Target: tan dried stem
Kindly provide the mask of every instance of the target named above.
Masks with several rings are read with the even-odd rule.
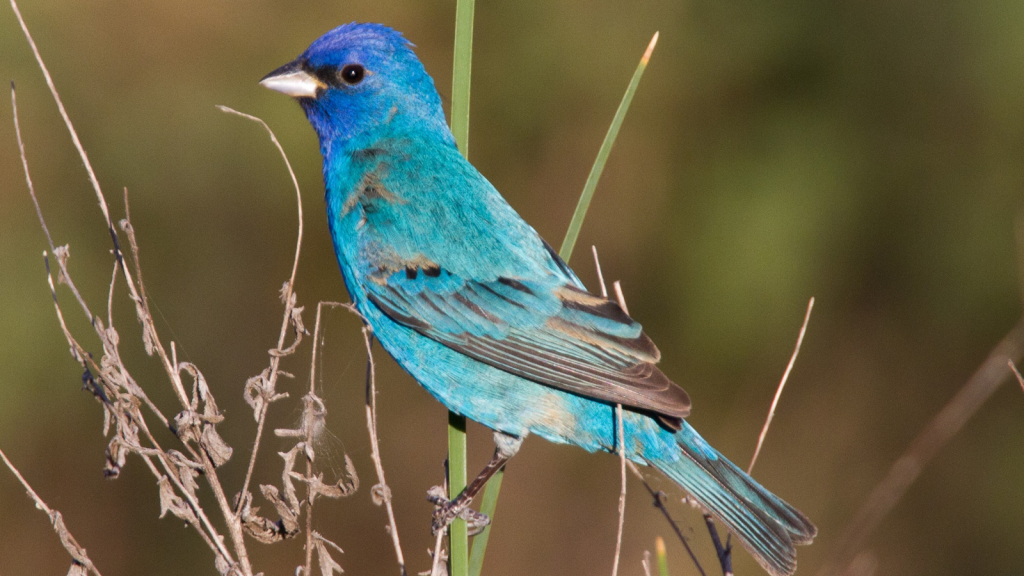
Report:
[[[15,0],[9,1],[41,70],[67,129],[83,163],[96,196],[114,247],[115,256],[123,271],[131,298],[136,304],[136,311],[139,321],[143,324],[144,336],[153,347],[152,351],[157,353],[184,409],[189,409],[190,404],[181,381],[179,367],[172,364],[158,336],[142,287],[136,285],[132,273],[125,265],[117,234],[112,222],[108,205],[85,150],[65,108],[48,70],[22,16]],[[239,521],[233,514],[221,487],[212,463],[204,453],[204,473],[213,489],[226,520],[237,555],[242,573],[247,576],[252,574]],[[132,382],[135,389],[131,393],[144,399],[141,389],[134,385],[116,354],[117,342],[102,326],[100,320],[93,315],[73,285],[62,261],[65,258],[58,258],[62,274],[61,279],[66,280],[103,342],[105,352],[113,354],[121,374],[128,382]],[[231,558],[207,519],[206,524],[217,547],[225,559]],[[125,220],[122,224],[132,242],[137,273],[138,269],[138,251],[129,222]],[[177,486],[200,514],[201,509],[177,481]],[[165,457],[160,457],[165,469],[170,469]],[[83,363],[92,361],[85,355],[80,358]],[[169,472],[171,479],[178,480],[173,472]],[[30,178],[26,175],[34,199]],[[47,230],[48,239],[52,247],[52,240]],[[160,413],[147,401],[156,414]],[[64,326],[66,336],[70,335]],[[57,248],[50,248],[56,253]]]
[[[294,171],[286,154],[274,133],[262,119],[219,104],[217,108],[223,112],[239,116],[260,124],[266,131],[284,161],[295,189],[297,202],[298,228],[295,253],[291,274],[282,291],[282,300],[286,304],[277,346],[270,354],[270,364],[268,388],[273,391],[276,387],[281,359],[285,354],[285,341],[289,326],[292,322],[294,306],[294,287],[301,250],[303,234],[303,212],[301,192]],[[265,424],[267,410],[271,402],[263,402],[260,407],[260,413],[257,419],[257,431],[243,486],[240,492],[243,496],[248,492]],[[239,498],[239,504],[235,512],[236,518],[241,515],[243,498]]]
[[[1022,376],[1020,372],[1013,361],[1014,360],[1008,360],[1007,364],[1013,372],[1019,383],[1024,390],[1024,376]]]
[[[30,175],[25,148],[20,129],[15,86],[13,80],[11,83],[11,97],[13,121],[15,127],[19,150],[27,185],[38,217],[42,228],[45,234],[50,251],[53,252],[56,248],[49,230],[45,223],[39,203],[35,194],[33,182]]]
[[[72,558],[73,563],[81,566],[96,576],[103,576],[88,556],[85,548],[79,545],[65,525],[60,512],[49,507],[38,495],[16,467],[10,461],[1,449],[0,456],[8,468],[17,478],[34,502],[37,508],[46,513],[57,535],[65,549]]]
[[[200,520],[206,532],[198,530],[203,538],[215,553],[220,555],[230,563],[234,563],[231,553],[225,548],[222,540],[199,503],[182,484],[176,470],[167,460],[167,456],[151,433],[141,413],[136,413],[134,418],[152,445],[156,447],[153,451],[138,451],[152,473],[158,480],[166,475],[170,479],[182,496],[186,498],[192,510]],[[96,364],[92,357],[77,341],[67,327],[56,293],[52,275],[49,270],[47,257],[47,279],[57,316],[64,335],[83,367],[97,374],[103,370]],[[158,457],[165,474],[160,472],[150,459],[154,455]],[[123,364],[118,357],[115,361],[124,375],[125,373]]]
[[[432,563],[430,572],[430,576],[443,576],[445,573],[443,561],[442,546],[443,538],[447,531],[445,530],[439,530],[435,538],[435,543],[432,555]]]
[[[626,460],[624,448],[624,434],[623,411],[622,404],[616,404],[616,415],[618,444],[617,449],[620,461],[620,491],[618,503],[618,519],[616,543],[613,565],[612,576],[617,576],[620,561],[624,528],[624,522],[626,499]]]
[[[142,280],[139,256],[139,248],[130,218],[130,206],[125,188],[125,206],[126,216],[121,225],[127,236],[138,283],[137,288],[122,257],[118,258],[124,271],[132,300],[137,303],[137,314],[144,330],[148,330],[150,344],[160,359],[171,382],[186,410],[192,408],[180,376],[181,371],[173,341],[171,345],[173,357],[169,356],[157,333]],[[184,445],[192,457],[201,460],[205,477],[213,492],[226,523],[243,574],[250,576],[252,572],[240,520],[234,512],[221,483],[214,464],[204,449],[196,450],[185,441]],[[234,563],[222,540],[196,498],[183,486],[174,469],[167,460],[166,453],[160,450],[162,455],[159,459],[166,473],[202,521],[216,547],[216,551],[230,563]],[[147,426],[142,422],[143,427],[151,442],[157,447],[155,438],[150,434]],[[118,366],[124,372],[124,365],[118,357]]]
[[[755,464],[772,421],[780,398],[789,376],[794,366],[802,344],[813,308],[815,300],[812,296],[809,301],[802,326],[799,332],[795,347],[779,384],[772,402],[764,425],[761,431],[757,442],[756,447],[746,473],[750,474]]]
[[[620,461],[620,491],[618,503],[618,518],[616,544],[613,563],[612,576],[617,576],[620,563],[624,525],[625,509],[627,489],[626,466],[624,436],[623,405],[617,403],[615,408],[617,432],[617,451]],[[607,298],[608,294],[600,263],[596,246],[591,246],[602,296]],[[627,308],[620,284],[617,280],[614,284],[617,300],[621,308],[628,314]]]
[[[380,495],[388,516],[388,531],[391,536],[401,576],[406,576],[406,565],[401,546],[393,509],[391,491],[386,482],[385,475],[381,459],[377,431],[376,406],[375,367],[372,352],[373,333],[371,328],[364,318],[352,305],[347,308],[364,320],[364,326],[362,330],[367,354],[366,395],[366,411],[367,427],[371,443],[371,454],[379,484],[373,488]]]
[[[10,3],[23,32],[31,48],[51,93],[55,100],[61,116],[71,136],[73,143],[84,163],[91,183],[96,193],[100,208],[103,213],[108,228],[113,232],[113,227],[106,202],[86,152],[73,126],[69,116],[57,91],[51,76],[29,31],[15,0],[10,0]]]
[[[628,308],[626,305],[620,281],[616,281],[613,283],[613,287],[616,297],[616,299],[620,306],[627,315],[629,314]]]
[[[22,163],[28,189],[31,197],[41,226],[46,236],[50,253],[57,254],[58,252],[44,218],[36,195],[27,160],[24,143],[21,135],[15,87],[12,81],[11,88],[12,114]],[[61,279],[68,278],[67,284],[91,323],[94,321],[91,311],[67,273],[65,264],[66,258],[58,258],[57,262],[61,270]]]
[[[320,342],[320,330],[323,307],[347,307],[345,303],[322,301],[318,303],[313,336],[313,348],[311,356],[311,361],[309,391],[311,395],[315,394],[317,358]],[[314,544],[313,540],[314,534],[312,526],[313,498],[307,496],[306,531],[306,544],[305,553],[304,576],[311,576]],[[313,478],[313,462],[306,458],[306,478]],[[308,426],[306,439],[307,445],[311,445],[313,441],[313,426]],[[310,489],[307,484],[307,492]]]
[[[592,252],[596,271],[599,282],[601,296],[607,299],[608,295],[607,287],[604,280],[596,246],[592,245]]]
[[[1007,359],[1018,363],[1024,354],[1024,319],[1021,319],[997,345],[965,384],[928,424],[922,430],[902,455],[894,462],[885,478],[875,487],[857,512],[838,544],[829,562],[818,572],[818,576],[829,576],[846,573],[861,548],[918,477],[923,469],[999,387],[1009,373]]]
[[[67,112],[46,65],[22,16],[15,0],[9,0],[26,39],[30,46],[66,127],[83,163],[96,196],[115,250],[115,256],[122,265],[131,298],[147,312],[147,318],[139,317],[144,326],[144,330],[149,330],[157,345],[161,360],[167,372],[170,376],[176,392],[183,407],[188,408],[188,401],[179,377],[173,368],[157,337],[151,314],[148,314],[148,302],[141,298],[129,271],[123,264],[123,258],[116,231],[112,223],[108,205],[90,161]],[[96,321],[81,296],[77,294],[77,290],[73,290],[83,309],[88,315],[91,323]]]

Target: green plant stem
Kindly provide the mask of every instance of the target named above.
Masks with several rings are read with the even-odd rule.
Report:
[[[454,49],[451,128],[460,152],[468,159],[468,149],[472,48],[474,0],[458,0],[456,8],[456,23]],[[448,446],[449,499],[455,499],[467,486],[466,431],[466,418],[449,411]],[[468,576],[468,535],[466,521],[457,518],[449,528],[449,564],[451,576]]]
[[[466,461],[466,419],[462,416],[449,411],[448,426],[449,474],[449,498],[453,499],[463,491],[467,484]],[[465,520],[457,519],[449,527],[449,558],[452,576],[466,576],[468,567],[468,534]]]
[[[658,39],[658,33],[654,34],[629,84],[606,135],[585,185],[559,253],[563,260],[568,261],[570,258],[595,189],[629,106]],[[480,511],[491,519],[492,523],[486,527],[482,533],[475,537],[470,560],[469,576],[480,576],[484,558],[504,473],[504,467],[490,479],[485,488]],[[454,122],[455,99],[453,95],[453,128]],[[468,98],[465,110],[468,116]],[[457,143],[459,137],[456,132]]]
[[[474,0],[457,0],[456,25],[454,49],[453,78],[451,120],[451,129],[459,149],[463,156],[468,158],[468,147],[472,48],[474,5]]]
[[[658,39],[657,31],[652,38],[632,77],[603,141],[586,182],[559,252],[563,260],[568,261],[571,255],[598,182],[603,171],[606,162],[644,70],[645,70]]]
[[[494,515],[505,470],[503,467],[493,475],[486,485],[482,499],[480,511],[491,519],[491,523],[486,526],[481,533],[474,537],[469,563],[469,576],[480,576],[484,557],[488,543],[490,533],[494,520]]]

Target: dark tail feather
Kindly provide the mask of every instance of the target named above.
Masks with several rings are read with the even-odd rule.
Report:
[[[684,423],[683,429],[675,434],[684,456],[673,462],[650,460],[650,464],[658,468],[677,483],[732,531],[766,570],[777,576],[792,574],[796,568],[796,553],[794,545],[810,544],[818,530],[802,513],[771,493],[706,443],[688,424]]]

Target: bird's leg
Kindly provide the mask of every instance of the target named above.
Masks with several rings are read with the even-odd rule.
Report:
[[[494,436],[496,450],[490,461],[471,483],[456,497],[449,501],[437,493],[428,493],[428,499],[438,506],[433,515],[432,528],[434,533],[443,530],[457,518],[462,517],[470,524],[471,532],[477,533],[489,524],[490,520],[486,515],[470,510],[468,506],[490,478],[508,462],[518,451],[523,441],[523,437],[518,437],[495,431]]]

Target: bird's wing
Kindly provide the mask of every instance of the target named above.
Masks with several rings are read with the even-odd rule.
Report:
[[[488,281],[462,278],[434,264],[421,264],[367,279],[365,286],[368,298],[391,319],[476,360],[536,382],[573,393],[650,412],[671,428],[679,429],[681,419],[689,414],[690,402],[687,393],[656,368],[661,353],[639,325],[613,301],[593,295],[555,276],[545,280],[498,277]]]

